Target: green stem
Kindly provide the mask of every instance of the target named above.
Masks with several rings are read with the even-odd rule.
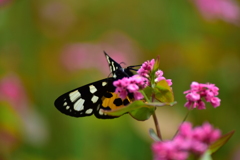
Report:
[[[140,90],[141,93],[149,104],[150,101],[146,95],[144,91]]]
[[[162,138],[159,125],[157,117],[155,112],[154,110],[153,117],[153,118],[156,130],[158,138],[159,137],[162,141]],[[148,103],[150,102],[149,98],[147,97],[144,91],[139,91],[141,92]],[[152,103],[154,100],[154,96],[152,96]]]
[[[188,111],[183,120],[181,124],[185,122],[191,110],[188,110]],[[177,134],[179,130],[177,130],[173,137],[175,137]]]
[[[155,110],[153,114],[153,118],[156,130],[158,138],[159,137],[162,141],[162,138],[160,128],[156,114]],[[154,94],[152,97],[152,103],[154,100]]]
[[[154,110],[153,117],[153,118],[156,130],[158,138],[159,137],[162,141],[162,138],[159,125],[157,117],[155,113],[155,112]]]
[[[191,110],[188,110],[188,111],[183,120],[182,123],[185,122]]]

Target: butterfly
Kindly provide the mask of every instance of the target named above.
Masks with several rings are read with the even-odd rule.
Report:
[[[104,114],[103,110],[110,111],[120,108],[128,105],[133,98],[133,97],[130,93],[125,99],[121,99],[117,93],[115,93],[115,87],[112,82],[125,77],[130,77],[134,75],[133,71],[137,70],[133,68],[140,65],[130,66],[126,68],[121,67],[121,65],[115,61],[105,52],[104,53],[106,58],[111,72],[112,76],[83,86],[72,90],[62,95],[55,100],[54,104],[57,109],[61,112],[67,115],[74,117],[81,117],[90,116],[94,114],[97,118],[104,119],[111,119],[116,117]]]

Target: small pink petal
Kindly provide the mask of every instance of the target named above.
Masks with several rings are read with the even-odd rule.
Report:
[[[214,108],[221,106],[220,105],[220,101],[222,100],[217,97],[213,97],[211,100],[211,103]]]
[[[199,102],[198,100],[198,107],[197,107],[199,110],[206,109],[205,104],[204,102],[200,100]]]

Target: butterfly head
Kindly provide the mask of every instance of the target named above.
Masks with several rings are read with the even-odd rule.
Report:
[[[122,79],[124,77],[130,77],[134,75],[135,74],[131,71],[136,71],[136,70],[132,68],[135,66],[130,66],[126,68],[124,68],[118,63],[114,60],[104,51],[104,53],[106,57],[107,61],[109,65],[110,70],[113,76],[113,78],[118,79]]]

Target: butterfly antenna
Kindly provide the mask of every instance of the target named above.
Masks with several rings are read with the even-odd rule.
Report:
[[[109,73],[108,78],[109,78],[112,73]]]
[[[126,67],[129,68],[129,69],[134,71],[138,71],[139,70],[134,68],[136,67],[140,67],[142,65],[132,65],[134,66],[130,66]]]
[[[121,65],[122,64],[127,65],[125,64],[127,63],[123,62],[118,63]]]
[[[127,66],[130,68],[139,67],[143,65],[133,65],[131,66]]]

